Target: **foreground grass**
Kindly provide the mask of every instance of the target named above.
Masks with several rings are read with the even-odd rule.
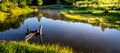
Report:
[[[45,45],[41,45],[31,44],[24,42],[19,42],[12,41],[5,43],[1,43],[0,46],[0,53],[72,53],[72,50],[70,48],[66,47],[62,47],[58,44],[59,45],[54,44],[50,45],[50,44]]]

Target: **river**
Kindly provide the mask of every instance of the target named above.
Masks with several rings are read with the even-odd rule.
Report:
[[[33,30],[39,29],[40,25],[44,26],[43,27],[43,36],[39,37],[36,36],[29,40],[30,42],[41,43],[59,43],[63,45],[66,45],[72,48],[74,51],[86,53],[120,53],[120,31],[114,28],[104,28],[104,31],[103,28],[100,26],[95,26],[84,22],[80,22],[76,20],[68,19],[66,18],[57,11],[59,10],[43,10],[39,12],[35,12],[27,15],[21,15],[17,18],[15,19],[11,18],[7,19],[6,20],[4,23],[0,23],[0,38],[1,40],[12,41],[21,41],[25,38],[26,34],[25,34],[27,31],[26,26],[28,25],[30,29],[30,30],[35,31]]]

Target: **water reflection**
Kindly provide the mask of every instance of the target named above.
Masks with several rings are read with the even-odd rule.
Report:
[[[105,31],[105,27],[103,23],[100,23],[101,30],[104,32]]]
[[[100,20],[96,20],[94,23],[90,23],[89,21],[78,20],[76,19],[72,19],[64,17],[64,15],[62,14],[60,14],[60,12],[56,10],[42,10],[40,11],[43,15],[44,16],[48,18],[52,18],[54,20],[62,20],[68,22],[75,22],[73,23],[78,22],[80,22],[90,24],[93,26],[98,26],[102,28],[100,29],[104,32],[106,28],[109,28],[114,29],[112,28],[119,30],[120,30],[120,25],[117,23],[113,23],[116,21],[120,20],[118,17],[114,17],[116,18],[114,19],[111,17],[107,17],[105,18],[107,23],[109,24],[107,24],[103,22],[97,22]],[[85,18],[90,17],[90,16],[91,15],[80,15],[85,17],[87,17]],[[93,16],[91,16],[91,17],[95,17]],[[99,19],[101,19],[100,17]],[[92,21],[92,20],[91,19],[91,21]],[[109,21],[108,22],[108,20],[109,20]],[[111,21],[110,22],[110,20],[111,20]]]
[[[38,12],[31,12],[33,13],[19,15],[19,16],[14,15],[10,15],[6,18],[8,19],[5,19],[3,23],[1,21],[0,24],[0,31],[4,32],[5,30],[9,30],[10,28],[17,29],[19,28],[21,24],[24,24],[25,19],[30,18],[34,18],[32,17],[38,16],[38,18],[39,22],[42,16],[42,13],[40,16]]]
[[[35,31],[30,30],[29,25],[26,26],[27,32],[24,34],[26,34],[25,41],[29,42],[27,41],[31,42],[28,40],[32,39],[32,35],[32,34],[36,33],[34,34],[36,35],[33,35],[34,36],[39,39],[39,40],[38,44],[39,43],[43,42],[43,34],[42,30],[42,26],[41,24],[38,31],[38,29],[34,30]]]
[[[17,16],[13,15],[8,16],[8,18],[4,20],[3,24],[1,21],[0,24],[0,31],[3,31],[11,29],[9,28],[18,29],[20,27],[21,23],[24,24],[25,19],[30,18],[37,17],[39,22],[41,21],[41,17],[43,16],[47,18],[52,18],[54,20],[61,20],[69,22],[78,22],[87,23],[89,22],[80,20],[73,19],[69,19],[64,17],[65,16],[61,14],[60,15],[59,10],[42,10],[39,12],[34,12],[27,14]],[[96,22],[98,23],[89,23],[90,24],[94,26],[100,26],[102,31],[105,32],[103,31],[107,28],[114,28],[119,30],[120,29],[120,25],[119,24],[116,26],[112,26],[112,24],[108,24],[111,26],[107,26],[103,24],[105,23],[100,23]],[[113,21],[115,20],[120,20],[117,18],[112,19],[110,18],[105,18],[110,21],[111,19],[112,21],[110,22],[108,23],[115,23]]]
[[[24,39],[26,35],[25,32],[35,31],[37,28],[37,30],[39,29],[41,24],[43,25],[43,35],[37,35],[31,38],[30,41],[31,42],[35,42],[40,44],[41,43],[59,43],[72,47],[73,49],[74,50],[81,53],[120,53],[120,35],[119,36],[120,32],[119,30],[115,30],[118,28],[111,27],[107,27],[103,24],[105,23],[96,23],[92,24],[84,21],[72,19],[65,18],[64,15],[60,14],[59,11],[54,10],[48,11],[43,10],[39,12],[35,12],[24,15],[21,15],[16,18],[15,17],[17,16],[11,16],[11,18],[5,20],[4,23],[1,23],[0,21],[0,39],[4,39],[8,41],[13,40],[20,41]],[[30,29],[27,29],[28,27]],[[114,29],[109,29],[112,28]],[[26,27],[27,25],[27,28]]]

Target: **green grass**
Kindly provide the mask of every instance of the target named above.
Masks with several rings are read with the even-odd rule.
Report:
[[[10,18],[9,14],[10,15],[17,18],[19,15],[27,14],[33,11],[34,10],[28,7],[24,8],[15,7],[10,9],[8,10],[10,11],[6,12],[0,11],[0,23],[4,23],[6,19],[9,19]]]
[[[0,11],[2,12],[11,14],[16,15],[26,14],[29,13],[33,11],[33,9],[28,6],[23,7],[25,8],[20,8],[19,6],[14,4],[15,3],[9,2],[2,2],[4,3],[0,3]]]
[[[104,8],[99,7],[95,8],[91,7],[82,7],[78,8],[65,9],[62,11],[66,11],[70,10],[74,12],[74,14],[90,14],[96,16],[104,16],[106,14],[104,13],[106,9],[107,10],[109,11],[108,15],[111,16],[117,17],[120,16],[120,10],[116,10]]]
[[[0,46],[0,53],[74,53],[71,51],[73,50],[67,47],[63,47],[59,45],[61,44],[44,44],[46,45],[42,44],[43,45],[30,44],[26,42],[21,42],[9,41],[11,42],[1,43]]]
[[[32,12],[33,10],[29,8],[28,7],[24,8],[15,7],[14,9],[11,9],[8,11],[12,14],[17,15],[26,14]]]
[[[64,10],[60,12],[62,13],[60,14],[62,14],[67,18],[71,19],[78,20],[81,22],[85,22],[96,26],[101,26],[101,24],[106,28],[115,28],[119,30],[120,30],[120,19],[118,17],[110,16],[101,16],[103,15],[99,16],[95,16],[91,14],[75,14],[77,13],[70,14],[69,15],[68,10]],[[74,11],[73,10],[73,12],[74,12]]]

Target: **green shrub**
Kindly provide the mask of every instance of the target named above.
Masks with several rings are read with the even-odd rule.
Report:
[[[19,7],[23,8],[27,6],[26,1],[27,0],[21,0],[20,4],[19,2]]]
[[[8,9],[6,5],[4,4],[0,4],[0,10],[3,11],[8,11]]]

